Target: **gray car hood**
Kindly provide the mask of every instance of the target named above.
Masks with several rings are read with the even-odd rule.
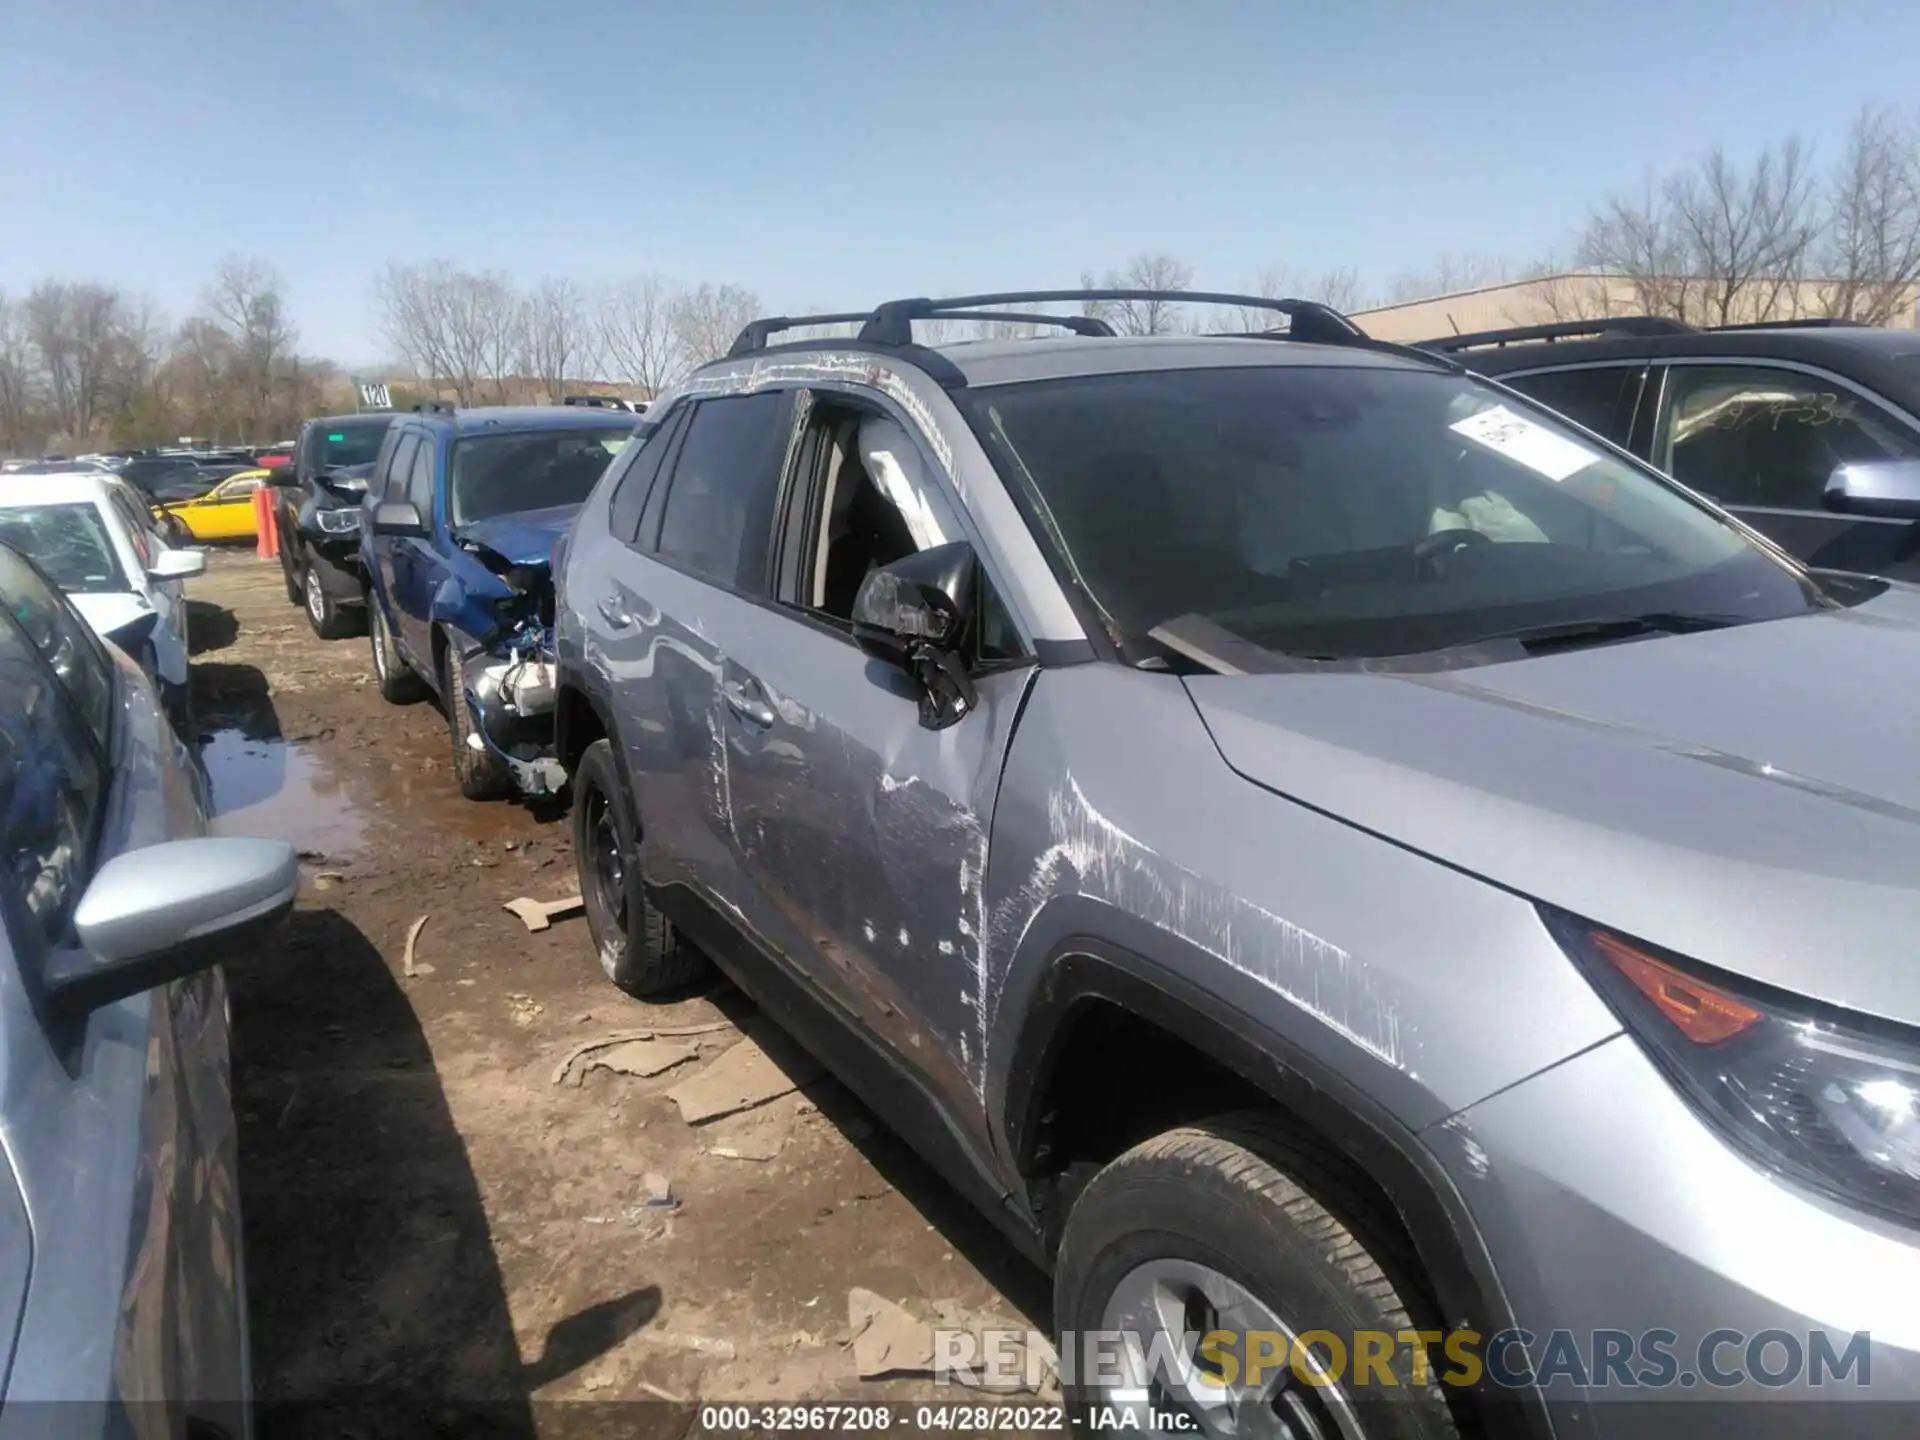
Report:
[[[1345,674],[1194,677],[1188,687],[1226,762],[1247,779],[1488,880],[1736,973],[1861,1011],[1920,1025],[1920,589],[1897,587],[1857,608],[1691,635],[1665,636],[1439,674]]]

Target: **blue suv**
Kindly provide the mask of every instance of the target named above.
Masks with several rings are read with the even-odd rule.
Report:
[[[554,757],[553,587],[551,559],[556,545],[610,460],[633,435],[633,417],[590,406],[455,408],[431,401],[396,419],[381,445],[369,483],[361,544],[374,675],[383,698],[400,704],[435,695],[447,717],[454,771],[463,794],[475,800],[556,793],[567,777]]]

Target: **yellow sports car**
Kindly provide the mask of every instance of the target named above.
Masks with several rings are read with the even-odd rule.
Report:
[[[270,480],[271,471],[253,468],[233,474],[202,496],[154,507],[154,514],[164,533],[183,540],[209,541],[253,539],[256,535],[253,493]]]

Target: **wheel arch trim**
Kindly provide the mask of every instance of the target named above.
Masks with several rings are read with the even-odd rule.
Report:
[[[1196,985],[1164,962],[1089,934],[1070,934],[1057,941],[1038,968],[1006,1069],[1000,1107],[1002,1135],[1019,1183],[1033,1201],[1034,1155],[1050,1082],[1076,1012],[1091,1002],[1112,1004],[1218,1060],[1281,1108],[1313,1127],[1380,1187],[1415,1244],[1447,1326],[1470,1324],[1489,1335],[1517,1323],[1484,1241],[1451,1177],[1415,1133],[1329,1068]],[[1528,1392],[1521,1434],[1553,1434],[1536,1393]]]

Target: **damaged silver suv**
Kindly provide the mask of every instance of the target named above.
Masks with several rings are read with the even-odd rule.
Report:
[[[1120,338],[1094,315],[1025,317],[1074,334],[921,347],[913,322],[1008,317],[985,307],[1140,298],[1132,293],[1044,292],[883,304],[851,339],[769,343],[800,320],[764,320],[656,405],[584,506],[557,567],[557,747],[574,783],[576,852],[594,940],[611,979],[640,995],[682,986],[710,958],[757,998],[1054,1276],[1061,1371],[1080,1420],[1180,1411],[1202,1431],[1294,1437],[1804,1432],[1821,1406],[1920,1399],[1920,969],[1920,594],[1882,581],[1807,572],[1754,532],[1605,442],[1445,359],[1374,342],[1323,306],[1185,294],[1280,311],[1290,327],[1261,336]]]

